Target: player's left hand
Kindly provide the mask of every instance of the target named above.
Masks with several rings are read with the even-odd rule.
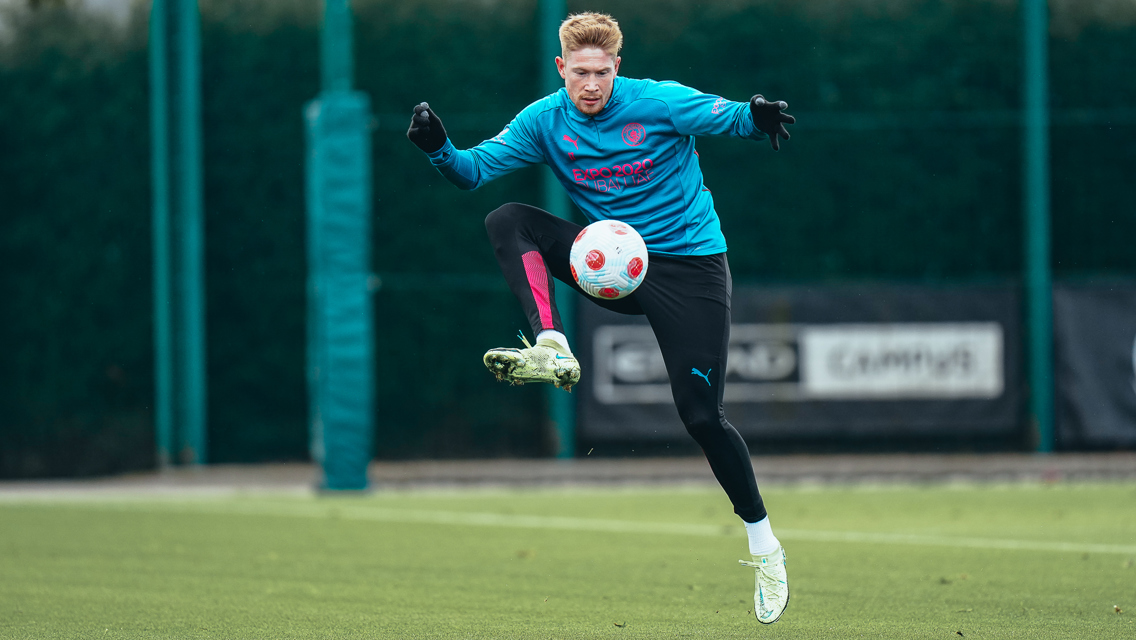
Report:
[[[779,136],[789,141],[790,137],[784,125],[795,123],[795,117],[781,112],[789,106],[783,101],[767,101],[762,95],[758,94],[750,99],[749,103],[751,114],[755,127],[768,135],[773,151],[779,150]]]
[[[425,153],[433,153],[443,148],[447,139],[447,134],[441,121],[425,101],[414,107],[414,112],[411,123],[407,133],[408,138]]]

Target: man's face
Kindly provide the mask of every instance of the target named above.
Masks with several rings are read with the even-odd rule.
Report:
[[[566,59],[557,56],[556,62],[559,73],[565,80],[566,88],[570,99],[580,112],[588,116],[594,116],[601,112],[612,95],[614,78],[616,77],[621,59],[610,55],[601,49],[593,47],[587,47],[569,53]]]

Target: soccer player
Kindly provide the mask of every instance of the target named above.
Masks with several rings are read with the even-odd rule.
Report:
[[[448,138],[441,121],[425,101],[415,107],[407,137],[423,151],[442,175],[461,189],[472,189],[522,166],[547,163],[577,206],[592,221],[610,219],[628,223],[642,235],[650,255],[650,267],[642,284],[629,296],[615,300],[587,299],[619,313],[645,315],[653,328],[664,359],[676,407],[689,433],[702,448],[714,474],[746,526],[752,562],[739,561],[755,569],[755,615],[762,624],[776,622],[789,602],[784,550],[772,532],[744,440],[724,416],[723,403],[732,289],[725,242],[709,190],[704,185],[695,146],[695,135],[725,135],[769,142],[775,151],[795,118],[782,112],[788,104],[754,95],[748,102],[735,102],[674,83],[618,77],[622,34],[615,20],[604,14],[585,13],[569,16],[558,29],[563,54],[554,60],[566,87],[526,107],[501,133],[469,150],[457,150]],[[569,271],[569,250],[582,227],[529,205],[507,203],[486,217],[487,231],[505,279],[527,313],[537,343],[523,349],[493,348],[484,355],[484,365],[500,379],[516,384],[544,381],[568,390],[580,379],[580,366],[570,350],[555,302],[554,279],[582,292]]]

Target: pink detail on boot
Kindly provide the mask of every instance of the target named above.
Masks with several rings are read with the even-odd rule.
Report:
[[[550,301],[548,277],[544,261],[540,253],[536,251],[531,251],[521,255],[532,294],[538,308],[542,329],[554,329]]]

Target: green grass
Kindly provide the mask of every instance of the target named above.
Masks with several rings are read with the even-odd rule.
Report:
[[[720,490],[700,489],[396,492],[355,498],[255,495],[228,497],[6,498],[0,502],[0,638],[842,638],[1037,638],[1136,638],[1136,484],[862,488],[765,488],[767,505],[788,552],[792,601],[780,623],[761,626],[751,617],[753,573],[736,562],[746,556],[743,533]],[[859,542],[817,540],[824,532],[866,533]],[[1028,548],[1070,542],[1066,551]],[[993,548],[1007,540],[1026,548]]]

